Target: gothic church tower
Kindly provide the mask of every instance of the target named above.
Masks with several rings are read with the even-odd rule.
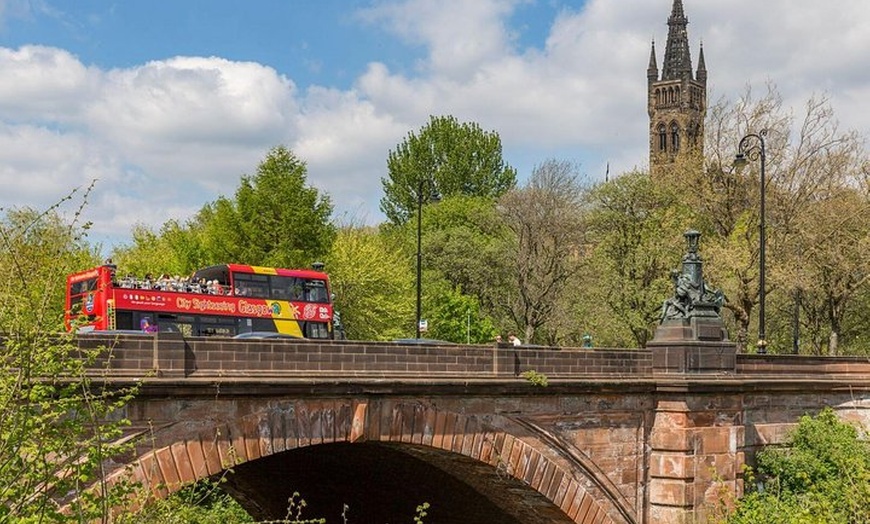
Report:
[[[669,27],[661,78],[658,70],[654,42],[652,43],[648,71],[648,111],[650,119],[650,171],[652,175],[679,159],[684,159],[695,155],[699,157],[703,154],[704,122],[706,111],[706,88],[707,74],[702,46],[700,50],[697,71],[693,74],[687,31],[688,19],[685,15],[682,0],[674,0],[671,14],[667,23]]]

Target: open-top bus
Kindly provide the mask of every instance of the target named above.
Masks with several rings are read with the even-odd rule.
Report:
[[[197,271],[189,278],[163,276],[155,280],[149,274],[144,278],[118,277],[115,265],[107,264],[67,276],[65,324],[68,330],[81,332],[114,330],[152,332],[176,332],[188,336],[228,336],[256,332],[275,332],[302,338],[323,339],[333,338],[333,312],[328,276],[318,264],[311,270],[274,268],[233,264],[214,265]]]

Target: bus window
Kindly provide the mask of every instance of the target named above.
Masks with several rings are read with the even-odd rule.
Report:
[[[115,315],[116,317],[116,328],[120,330],[129,330],[138,329],[139,324],[138,320],[136,323],[134,328],[134,315],[132,311],[117,311]]]
[[[70,295],[81,295],[85,293],[93,291],[97,289],[97,278],[92,278],[72,283],[70,286]]]
[[[198,333],[195,335],[204,336],[223,336],[230,337],[235,335],[237,331],[237,322],[234,318],[210,316],[203,316],[199,318]]]
[[[269,298],[280,300],[294,300],[294,283],[295,279],[292,277],[273,275],[269,281]]]
[[[258,298],[270,298],[269,275],[242,273],[233,273],[233,284],[234,288],[233,293],[240,296],[246,296]]]
[[[305,326],[305,337],[313,339],[328,339],[329,337],[328,325],[326,323],[318,322],[307,322]]]
[[[79,322],[83,321],[88,322],[92,322],[97,318],[93,310],[94,304],[94,293],[97,289],[98,285],[98,280],[96,277],[83,280],[69,284],[68,297],[69,297],[68,318],[72,321]]]
[[[252,319],[245,319],[250,321],[250,329],[247,331],[269,332],[273,332],[277,331],[276,325],[274,320],[270,318],[256,318]]]
[[[325,281],[310,279],[305,281],[305,291],[304,300],[308,302],[325,303],[329,303]]]

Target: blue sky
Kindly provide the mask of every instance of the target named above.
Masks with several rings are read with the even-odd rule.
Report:
[[[306,0],[192,1],[0,0],[0,185],[0,207],[47,207],[73,188],[98,180],[86,211],[94,226],[94,238],[108,244],[125,242],[134,223],[157,229],[168,218],[183,220],[220,194],[232,195],[242,174],[252,173],[271,146],[284,144],[309,163],[309,183],[332,196],[337,221],[375,223],[383,219],[378,207],[388,151],[427,122],[429,115],[450,114],[501,134],[505,158],[518,169],[522,183],[536,164],[553,157],[577,162],[582,174],[593,180],[602,178],[609,163],[612,175],[646,164],[647,130],[645,75],[651,38],[656,40],[658,57],[662,58],[672,0]],[[870,1],[844,0],[822,4],[814,0],[731,0],[684,0],[694,60],[703,39],[711,98],[739,96],[747,85],[759,90],[772,81],[797,114],[812,93],[827,95],[844,125],[866,134],[870,129],[870,114],[864,108],[870,92],[870,71],[864,65],[870,50]]]
[[[15,2],[10,4],[7,23],[0,41],[11,46],[35,42],[72,51],[82,62],[106,68],[134,67],[145,62],[178,56],[218,56],[235,61],[254,61],[269,65],[303,85],[314,83],[347,88],[371,60],[380,60],[393,66],[406,63],[415,56],[414,50],[396,45],[395,38],[382,31],[373,30],[359,23],[356,11],[366,6],[366,2],[343,0],[300,1],[253,1],[241,3],[237,1],[129,1],[77,0],[73,11],[65,8],[73,3],[31,3],[25,16],[16,16]]]

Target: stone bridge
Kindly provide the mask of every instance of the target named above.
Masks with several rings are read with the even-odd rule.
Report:
[[[603,523],[620,524],[705,522],[715,515],[722,502],[743,492],[743,466],[760,446],[782,442],[799,417],[831,405],[842,417],[870,426],[870,363],[868,359],[736,354],[728,343],[675,347],[662,345],[645,350],[406,345],[340,341],[246,341],[136,336],[117,338],[90,335],[79,340],[81,347],[107,346],[104,362],[110,371],[99,378],[116,385],[141,384],[138,396],[125,410],[138,446],[108,477],[111,482],[130,475],[159,497],[197,480],[225,478],[224,488],[256,519],[277,519],[286,516],[288,497],[299,491],[308,505],[303,516],[341,523],[345,504],[349,522],[380,523],[410,521],[418,504],[431,503],[427,523]],[[548,385],[535,384],[545,376]]]

